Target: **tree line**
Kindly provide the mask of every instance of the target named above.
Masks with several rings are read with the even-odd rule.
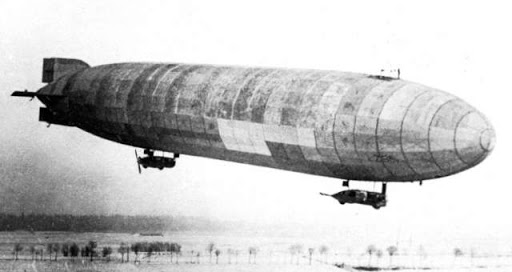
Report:
[[[130,255],[134,264],[140,264],[143,260],[149,263],[152,257],[156,255],[170,257],[170,263],[179,264],[181,258],[186,258],[185,262],[191,264],[197,264],[201,263],[202,250],[194,250],[184,251],[179,243],[158,241],[154,242],[137,242],[130,244],[121,242],[119,246],[114,249],[110,246],[106,246],[99,248],[97,242],[91,240],[85,244],[79,244],[74,242],[58,243],[36,244],[24,245],[20,243],[15,243],[12,248],[13,260],[18,260],[21,252],[29,252],[32,261],[58,261],[58,257],[63,257],[69,260],[75,260],[77,259],[93,261],[99,259],[110,263],[112,254],[118,253],[117,258],[121,263],[130,262]],[[248,264],[256,264],[258,255],[260,251],[259,247],[249,246],[245,252],[243,250],[231,248],[221,248],[211,241],[205,249],[210,264],[219,264],[219,259],[222,255],[226,263],[231,264],[239,264],[239,255],[245,255]],[[313,260],[320,263],[329,264],[328,255],[330,250],[327,246],[323,245],[317,248],[311,247],[306,249],[300,244],[293,244],[288,249],[290,256],[289,263],[299,265],[301,259],[307,260],[310,266]],[[398,246],[390,246],[383,250],[379,249],[374,245],[369,245],[365,250],[365,254],[368,255],[368,266],[355,266],[356,269],[363,269],[381,267],[378,262],[372,265],[372,257],[376,256],[379,261],[386,253],[389,257],[389,267],[393,267],[392,258],[398,254]],[[460,248],[453,248],[454,266],[458,258],[465,254]],[[424,247],[420,246],[418,250],[418,256],[423,259],[427,258],[427,253]],[[335,266],[344,267],[344,263],[335,263]],[[473,259],[476,254],[471,250],[471,258]],[[270,251],[268,256],[272,257],[272,251]],[[25,259],[28,253],[24,253]]]
[[[19,260],[20,253],[26,250],[30,253],[31,261],[58,261],[59,256],[73,260],[80,258],[89,260],[92,262],[99,258],[102,260],[109,262],[114,251],[112,247],[106,246],[99,248],[96,241],[91,240],[86,244],[81,245],[75,242],[59,243],[48,243],[45,245],[36,245],[32,244],[27,247],[20,243],[14,243],[12,252],[14,260]],[[170,255],[171,259],[171,263],[173,263],[173,256],[175,264],[179,262],[179,258],[182,246],[178,243],[162,242],[138,242],[131,244],[127,244],[123,242],[117,247],[117,251],[121,256],[121,262],[130,262],[130,254],[135,255],[134,263],[140,263],[143,257],[149,262],[154,254],[162,255],[160,254]]]
[[[112,247],[106,246],[99,248],[96,241],[91,240],[86,244],[79,244],[75,242],[58,243],[36,244],[24,245],[16,242],[13,246],[13,260],[19,260],[20,253],[25,252],[26,257],[30,252],[31,261],[58,261],[58,259],[63,257],[72,261],[77,259],[93,261],[98,260],[109,262],[111,261],[111,257],[115,252]],[[181,244],[173,242],[165,242],[157,241],[155,242],[137,242],[130,244],[122,242],[116,249],[121,263],[130,262],[130,255],[134,264],[140,264],[143,260],[149,263],[154,255],[164,255],[170,257],[170,263],[179,264],[183,252]],[[210,256],[210,263],[213,263],[212,258],[215,255],[215,264],[219,264],[219,257],[223,254],[227,254],[229,264],[239,262],[238,257],[241,251],[230,248],[224,251],[212,242],[206,247],[206,251]],[[195,264],[201,263],[201,251],[196,251],[192,250],[186,253],[190,258],[186,263]],[[247,263],[252,264],[256,263],[256,256],[259,251],[257,247],[250,246],[248,249],[249,258]]]
[[[80,215],[58,214],[34,214],[22,215],[6,214],[0,214],[0,231],[14,231],[18,230],[37,231],[58,231],[81,232],[123,232],[127,233],[144,232],[179,231],[180,230],[222,230],[224,227],[220,224],[203,218],[179,216],[142,216],[138,215],[134,216],[116,215]]]

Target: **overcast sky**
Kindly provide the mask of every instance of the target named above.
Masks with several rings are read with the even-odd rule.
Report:
[[[260,222],[299,222],[341,226],[358,224],[392,229],[398,225],[414,226],[419,233],[431,229],[450,229],[482,232],[512,237],[512,223],[510,216],[512,184],[509,173],[512,136],[510,94],[511,39],[510,30],[512,23],[506,2],[391,1],[250,1],[0,1],[0,128],[0,211],[20,212],[157,214],[177,214]],[[181,156],[175,169],[163,171],[148,170],[138,175],[132,147],[110,142],[75,128],[51,126],[38,122],[40,102],[8,97],[13,90],[26,89],[34,91],[41,87],[41,70],[43,57],[66,57],[82,59],[92,66],[116,62],[173,62],[325,69],[370,73],[386,68],[400,67],[403,78],[447,91],[460,97],[483,112],[493,122],[497,135],[497,144],[493,153],[482,164],[456,175],[419,184],[392,184],[388,186],[389,205],[381,210],[353,205],[340,206],[333,200],[318,195],[320,191],[333,193],[341,190],[341,180],[188,156]]]

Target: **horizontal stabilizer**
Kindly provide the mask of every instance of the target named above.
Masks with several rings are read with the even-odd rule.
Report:
[[[14,91],[11,95],[11,96],[20,97],[28,97],[32,98],[36,97],[40,100],[45,104],[53,103],[56,102],[61,99],[67,97],[63,95],[53,94],[44,94],[36,92],[22,91]]]
[[[33,98],[33,97],[37,96],[37,93],[33,92],[23,91],[14,91],[11,95],[11,96],[22,97],[29,97]]]
[[[20,97],[28,97],[32,98],[36,97],[41,98],[61,98],[65,97],[64,95],[50,94],[43,94],[35,92],[23,91],[14,91],[11,95],[11,96]]]

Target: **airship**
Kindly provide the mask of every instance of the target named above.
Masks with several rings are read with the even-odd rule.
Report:
[[[173,63],[118,63],[91,67],[80,59],[48,58],[43,60],[43,82],[48,84],[35,92],[15,91],[12,96],[37,97],[45,106],[40,109],[39,120],[51,124],[76,127],[102,138],[143,149],[145,157],[136,156],[139,166],[156,168],[173,167],[179,154],[217,159],[346,180],[382,182],[408,182],[429,180],[454,174],[477,165],[491,153],[495,144],[495,132],[488,119],[479,111],[461,99],[440,90],[394,77],[337,71],[226,66]],[[155,151],[171,152],[173,157],[156,156]]]

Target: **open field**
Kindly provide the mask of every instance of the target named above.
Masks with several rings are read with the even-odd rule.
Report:
[[[87,262],[81,263],[75,263],[67,261],[53,262],[54,263],[44,262],[35,263],[28,261],[16,262],[0,262],[0,271],[33,271],[44,272],[77,271],[85,272],[92,271],[110,271],[114,272],[131,271],[149,271],[147,272],[157,271],[162,272],[167,271],[171,272],[176,271],[192,272],[223,271],[254,272],[265,271],[272,272],[302,271],[306,272],[313,271],[327,272],[332,271],[342,271],[334,266],[326,265],[299,266],[291,265],[270,265],[266,264],[258,265],[249,265],[245,264],[231,265],[223,264],[217,265],[203,264],[197,265],[187,264],[173,265],[158,263],[144,263],[139,265],[114,263],[92,263]]]
[[[232,233],[182,232],[165,233],[161,236],[142,236],[138,234],[109,233],[25,232],[0,232],[0,271],[149,271],[294,271],[352,271],[351,267],[370,266],[386,270],[400,268],[400,271],[410,271],[428,269],[439,271],[510,271],[512,267],[512,255],[503,253],[495,254],[488,252],[468,252],[465,248],[462,255],[456,257],[451,253],[452,248],[434,250],[430,247],[428,253],[419,254],[411,248],[403,247],[392,257],[388,255],[384,246],[379,249],[383,255],[374,252],[371,257],[366,251],[366,243],[356,246],[347,242],[343,243],[334,239],[330,241],[303,236],[262,233]],[[75,242],[83,248],[91,239],[98,243],[96,251],[100,256],[103,247],[112,247],[113,253],[108,259],[97,255],[92,263],[88,257],[64,257],[60,251],[56,261],[50,261],[46,246],[50,243],[57,243],[61,244]],[[130,253],[129,262],[122,262],[118,249],[122,242],[128,244],[140,242],[175,242],[181,245],[180,255],[172,254],[168,252],[153,253],[150,257],[145,251],[138,254]],[[39,255],[36,262],[29,249],[31,246],[44,252],[42,261]],[[18,243],[23,247],[18,256],[19,260],[14,260],[13,247]],[[213,250],[211,257],[207,247],[209,243],[214,243],[219,252],[218,259]],[[323,244],[329,249],[322,255],[319,249]],[[247,249],[251,247],[257,249],[257,254],[251,255]],[[293,253],[290,248],[294,245],[299,245],[299,250]],[[334,264],[345,264],[345,269],[338,268]],[[309,249],[314,250],[309,264]],[[137,258],[140,262],[134,263]]]

